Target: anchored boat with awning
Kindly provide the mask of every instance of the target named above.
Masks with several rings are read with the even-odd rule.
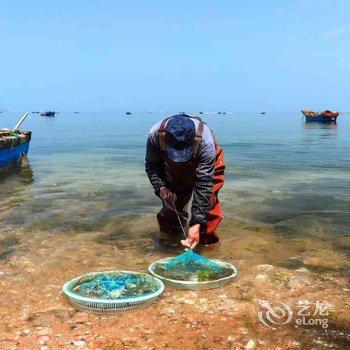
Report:
[[[326,110],[322,112],[317,112],[310,110],[302,110],[302,114],[304,115],[305,119],[306,122],[310,122],[329,123],[336,123],[339,112],[332,111],[328,110]]]

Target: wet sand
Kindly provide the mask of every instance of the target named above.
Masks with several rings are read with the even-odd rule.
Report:
[[[125,269],[145,271],[151,262],[181,252],[179,246],[167,244],[159,240],[154,215],[121,218],[112,224],[105,224],[100,231],[87,232],[67,230],[48,234],[44,231],[20,232],[9,231],[3,234],[0,241],[0,315],[1,319],[0,332],[1,349],[221,349],[345,349],[350,346],[349,263],[349,238],[316,233],[306,236],[286,235],[270,227],[258,227],[227,217],[220,228],[221,244],[214,248],[200,250],[202,254],[209,257],[216,257],[235,264],[239,270],[235,282],[216,290],[192,292],[168,288],[159,300],[147,308],[108,316],[85,313],[74,309],[61,292],[62,285],[69,279],[87,272],[109,269]],[[301,299],[311,302],[322,301],[327,303],[329,328],[325,330],[319,326],[297,326],[292,322],[287,325],[276,326],[274,330],[261,324],[256,316],[262,309],[259,300],[288,303],[293,310]]]

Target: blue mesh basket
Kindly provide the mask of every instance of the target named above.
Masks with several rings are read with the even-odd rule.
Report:
[[[114,271],[106,271],[90,273],[73,279],[64,284],[63,288],[63,292],[75,307],[81,310],[91,311],[97,313],[114,313],[137,308],[149,305],[163,293],[164,289],[164,284],[159,279],[144,273],[120,270]],[[142,287],[146,285],[147,288]]]
[[[148,270],[152,275],[166,283],[180,289],[196,290],[217,288],[232,281],[237,276],[237,270],[232,264],[215,259],[209,259],[198,254],[190,250],[188,250],[178,256],[164,259],[155,262],[150,265]]]

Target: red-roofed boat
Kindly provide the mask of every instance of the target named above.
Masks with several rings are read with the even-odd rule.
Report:
[[[336,123],[339,112],[329,111],[331,110],[326,110],[322,112],[315,112],[311,110],[302,110],[302,114],[305,116],[305,120],[308,124],[309,122],[328,123]]]

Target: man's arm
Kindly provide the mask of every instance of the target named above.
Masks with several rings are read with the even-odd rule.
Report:
[[[210,198],[212,193],[213,183],[213,176],[215,164],[215,146],[214,141],[205,144],[200,147],[197,157],[199,162],[196,172],[196,176],[194,186],[193,196],[192,211],[191,209],[192,215],[190,226],[197,224],[201,225],[205,225],[207,220],[207,213],[209,209],[210,203]]]
[[[156,142],[155,134],[152,133],[148,135],[146,152],[145,165],[145,170],[150,182],[154,189],[156,195],[159,196],[160,187],[161,188],[165,186],[164,177],[164,166],[160,150]]]
[[[201,226],[206,224],[207,220],[207,213],[209,208],[213,185],[213,176],[216,156],[214,139],[211,137],[209,142],[201,142],[197,157],[198,157],[199,163],[196,172],[196,176],[194,186],[192,208],[192,216],[188,233],[188,239],[181,241],[183,245],[192,249],[200,242],[200,230]]]

